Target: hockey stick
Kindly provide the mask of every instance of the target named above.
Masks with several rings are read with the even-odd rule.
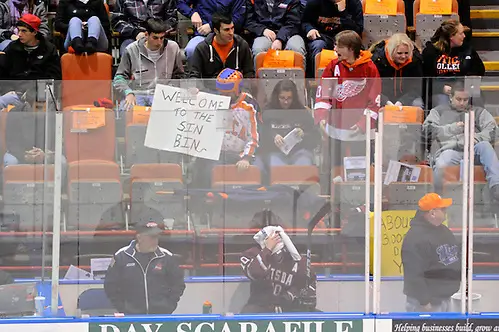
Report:
[[[331,201],[327,201],[322,207],[315,216],[311,218],[308,224],[307,237],[307,242],[306,265],[306,285],[307,289],[310,285],[311,277],[311,255],[312,237],[312,233],[317,224],[331,212]]]

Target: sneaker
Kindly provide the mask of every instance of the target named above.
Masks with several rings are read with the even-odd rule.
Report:
[[[87,37],[87,41],[85,45],[85,49],[87,53],[88,54],[93,54],[97,52],[97,39],[93,37],[89,37],[88,39]]]
[[[79,37],[75,37],[71,42],[71,46],[74,50],[75,54],[79,55],[85,52],[85,47],[83,43],[83,40]]]

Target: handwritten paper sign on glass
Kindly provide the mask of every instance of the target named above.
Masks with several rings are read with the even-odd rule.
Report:
[[[217,129],[219,125],[217,110],[228,110],[230,106],[230,97],[211,94],[200,92],[196,94],[190,94],[187,90],[179,88],[157,84],[155,92],[145,139],[145,146],[155,149],[180,153],[211,160],[218,160],[220,155],[224,132]]]

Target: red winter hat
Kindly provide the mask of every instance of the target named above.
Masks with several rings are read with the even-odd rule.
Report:
[[[19,20],[19,22],[24,22],[22,23],[26,24],[37,32],[39,32],[39,28],[41,24],[41,22],[40,18],[32,14],[26,13],[28,14],[24,14]]]

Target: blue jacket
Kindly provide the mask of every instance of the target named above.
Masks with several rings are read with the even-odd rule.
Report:
[[[246,12],[245,0],[179,0],[177,6],[179,12],[190,19],[194,12],[196,12],[200,15],[203,24],[209,24],[213,32],[213,28],[211,22],[213,13],[222,12],[231,15],[236,31],[240,31],[244,27]]]
[[[299,34],[301,23],[301,6],[299,0],[275,0],[275,1],[272,13],[269,12],[266,0],[249,0],[247,3],[247,14],[246,29],[247,29],[258,37],[263,35],[263,30],[268,29],[273,30],[277,36],[276,38],[284,43],[286,43],[291,36]]]
[[[136,258],[136,242],[134,239],[130,245],[119,250],[115,253],[114,258],[106,274],[104,286],[106,294],[118,312],[128,314],[170,314],[176,309],[177,304],[185,289],[184,276],[172,253],[161,247],[157,248],[152,258],[146,266],[142,266]]]

